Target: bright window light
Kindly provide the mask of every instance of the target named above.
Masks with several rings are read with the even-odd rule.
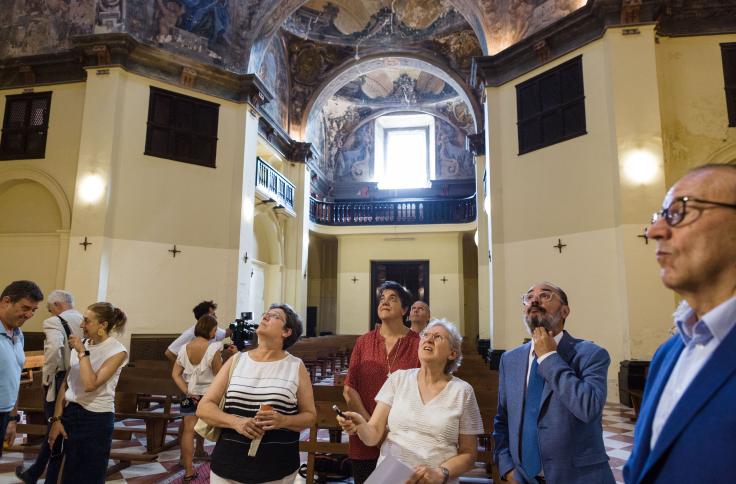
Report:
[[[385,163],[384,178],[381,183],[388,188],[409,188],[427,185],[427,159],[428,129],[397,129],[386,130],[385,147]]]
[[[434,117],[424,114],[405,114],[379,117],[376,122],[376,154],[375,173],[379,189],[424,188],[429,187],[434,163]]]

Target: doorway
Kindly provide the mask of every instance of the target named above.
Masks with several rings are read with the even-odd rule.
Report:
[[[384,282],[388,280],[394,281],[402,285],[411,293],[412,299],[412,303],[419,300],[429,304],[429,260],[416,260],[414,261],[371,261],[371,310],[370,329],[372,330],[378,321],[377,306],[378,300],[377,289]],[[409,325],[405,318],[405,325]]]

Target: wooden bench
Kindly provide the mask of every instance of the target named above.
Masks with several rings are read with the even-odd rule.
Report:
[[[335,435],[341,435],[342,431],[336,419],[335,413],[332,409],[332,404],[345,402],[342,398],[342,387],[319,386],[315,385],[315,403],[317,414],[315,425],[310,428],[308,440],[300,442],[299,451],[307,453],[307,469],[306,480],[307,484],[312,484],[316,481],[314,477],[315,465],[315,456],[316,452],[325,453],[348,454],[348,443],[335,439]],[[329,441],[318,440],[319,429],[327,429],[331,436]],[[335,398],[339,389],[339,401]]]
[[[178,439],[165,443],[167,423],[181,418],[181,414],[172,412],[171,405],[181,392],[170,377],[151,376],[135,372],[124,368],[117,385],[115,399],[116,419],[142,419],[146,425],[147,453],[156,454],[178,444]],[[141,410],[139,406],[139,399],[142,395],[145,398],[152,396],[162,397],[161,411]]]

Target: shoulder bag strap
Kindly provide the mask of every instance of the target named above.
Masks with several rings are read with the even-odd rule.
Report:
[[[71,334],[71,330],[67,321],[59,315],[57,315],[57,316],[61,322],[64,330],[68,339]]]
[[[226,387],[220,402],[219,406],[221,410],[224,409],[226,398],[227,388],[229,387],[231,379],[232,379],[232,375],[236,366],[239,362],[239,359],[241,354],[239,351],[237,354],[231,357],[233,361],[228,373],[228,384]]]

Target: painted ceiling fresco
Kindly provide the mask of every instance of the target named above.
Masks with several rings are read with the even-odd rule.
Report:
[[[140,40],[177,53],[195,58],[205,63],[219,65],[237,72],[245,72],[250,39],[243,35],[241,28],[249,23],[248,10],[243,3],[233,0],[124,0],[127,6],[126,19],[128,30]]]
[[[357,50],[362,47],[388,46],[392,45],[421,42],[466,27],[468,22],[445,0],[369,0],[362,2],[351,0],[313,0],[306,3],[283,24],[282,28],[302,38],[337,45],[348,45]]]
[[[205,62],[220,65],[239,73],[254,72],[261,63],[273,35],[282,27],[304,39],[352,46],[353,50],[379,45],[403,48],[406,43],[449,42],[444,36],[458,36],[458,32],[469,30],[461,36],[477,45],[483,53],[493,54],[585,5],[586,0],[328,0],[152,0],[6,0],[0,16],[0,55],[4,58],[62,51],[68,49],[72,36],[114,31],[127,32],[144,42],[189,55]]]
[[[318,116],[314,116],[307,132],[307,139],[315,145],[323,155],[318,167],[327,178],[335,183],[373,181],[374,127],[375,119],[382,115],[407,112],[419,112],[431,114],[435,117],[435,171],[437,179],[471,179],[474,175],[472,156],[465,148],[465,137],[475,131],[475,122],[472,111],[454,89],[443,80],[420,69],[410,67],[396,68],[390,67],[372,70],[347,83],[324,104]]]
[[[67,49],[71,46],[69,41],[72,36],[90,34],[94,31],[96,2],[92,0],[11,0],[11,5],[3,8],[3,17],[7,16],[9,21],[4,18],[0,25],[0,57],[10,57],[49,53]]]
[[[405,104],[438,101],[457,96],[456,92],[447,84],[443,80],[428,73],[414,69],[403,69],[387,68],[360,76],[347,84],[337,92],[336,96],[348,100],[355,102],[382,104]]]
[[[271,102],[267,103],[264,107],[271,119],[276,122],[284,129],[288,131],[289,123],[289,108],[290,94],[286,52],[282,37],[276,34],[269,45],[257,73],[259,77],[269,89],[274,97]]]
[[[493,55],[521,40],[531,34],[568,15],[586,4],[588,0],[482,0],[481,3],[484,22],[487,27],[488,53]]]

